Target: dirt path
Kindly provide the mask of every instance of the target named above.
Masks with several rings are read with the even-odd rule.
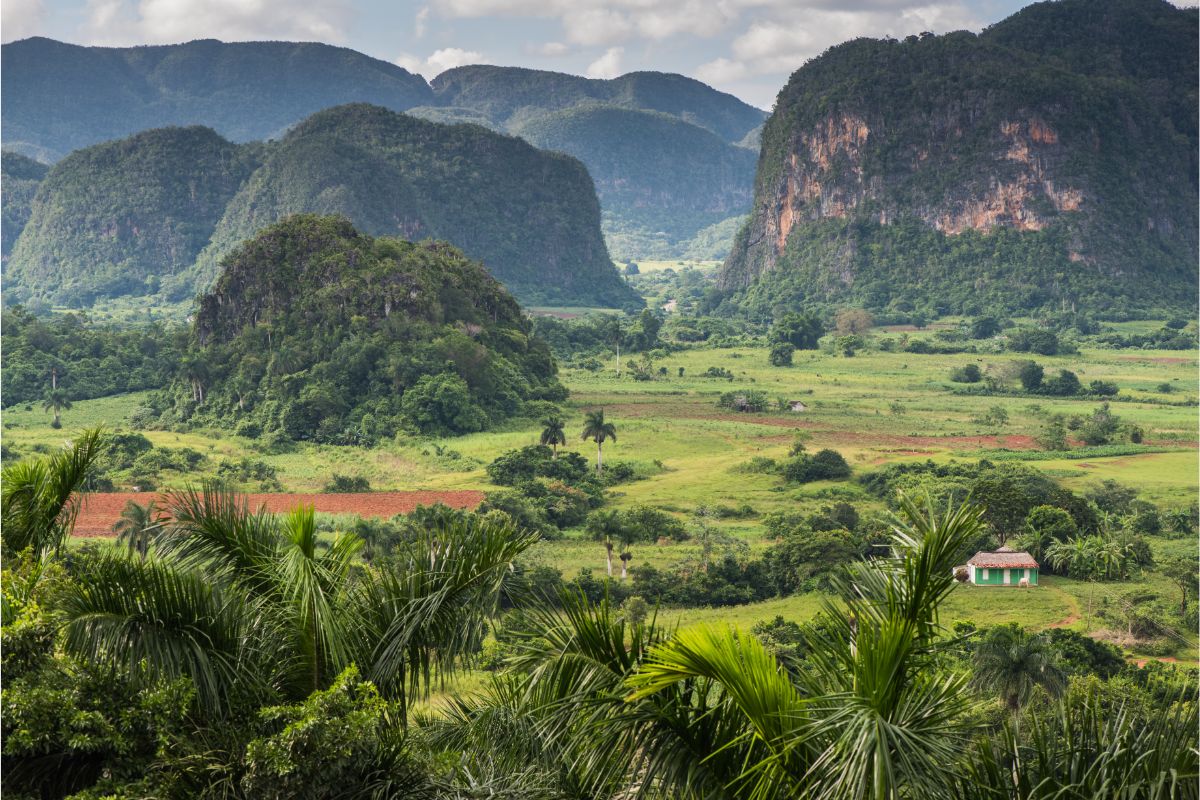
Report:
[[[1073,625],[1081,619],[1081,611],[1078,598],[1063,590],[1043,583],[1043,588],[1053,592],[1060,598],[1064,600],[1069,609],[1068,615],[1062,619],[1049,625],[1048,628],[1065,628]]]
[[[438,502],[456,508],[473,509],[483,501],[483,493],[478,491],[395,491],[389,492],[304,494],[298,493],[268,493],[247,495],[251,508],[265,507],[269,511],[277,513],[287,511],[300,504],[312,504],[317,512],[337,514],[356,514],[366,517],[389,517],[410,512],[419,505],[432,505]],[[74,535],[78,537],[109,537],[114,535],[112,529],[126,503],[131,500],[143,505],[159,497],[157,493],[148,492],[96,493],[87,496],[76,523]]]

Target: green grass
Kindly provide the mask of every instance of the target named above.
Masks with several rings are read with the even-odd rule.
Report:
[[[768,545],[760,522],[763,514],[783,510],[816,510],[824,501],[815,496],[826,488],[856,489],[852,483],[785,487],[777,477],[738,470],[753,456],[783,457],[799,436],[810,450],[829,447],[842,452],[857,474],[894,461],[972,459],[1005,449],[1037,458],[1029,462],[1078,492],[1105,478],[1135,487],[1146,498],[1165,506],[1188,505],[1197,495],[1196,407],[1138,402],[1113,403],[1112,412],[1144,429],[1149,452],[1075,453],[1063,457],[1020,450],[1039,432],[1045,414],[1088,415],[1098,404],[1096,400],[955,395],[948,376],[951,369],[973,361],[986,368],[1027,355],[928,355],[870,352],[851,358],[798,350],[793,368],[769,367],[764,347],[684,349],[655,363],[667,371],[658,381],[638,382],[616,371],[611,355],[598,373],[565,367],[560,376],[572,392],[567,408],[568,448],[594,460],[595,446],[578,438],[583,411],[601,406],[617,427],[618,439],[605,445],[605,459],[662,464],[650,478],[614,488],[612,506],[656,505],[686,520],[699,505],[753,506],[758,517],[716,523],[759,552]],[[218,432],[146,431],[156,446],[191,447],[217,460],[247,456],[273,464],[286,491],[313,491],[326,484],[333,472],[367,476],[375,489],[493,489],[482,467],[506,450],[536,442],[539,428],[534,422],[513,422],[497,430],[447,440],[402,436],[371,449],[302,445],[287,454],[263,454],[252,441]],[[1097,379],[1114,381],[1130,396],[1195,402],[1195,352],[1086,350],[1075,356],[1036,357],[1048,371],[1073,369],[1084,383]],[[1071,617],[1088,587],[1050,577],[1038,590],[1020,591],[960,587],[946,604],[944,621],[970,620],[978,624],[1013,621],[1041,628]],[[64,429],[50,429],[50,416],[37,406],[9,408],[3,418],[5,447],[22,455],[60,445],[77,429],[99,424],[120,428],[144,395],[131,394],[77,403],[63,415]],[[664,611],[689,624],[706,621],[745,625],[777,614],[800,619],[814,614],[820,598],[800,596],[735,608]],[[604,548],[570,531],[564,540],[539,544],[531,556],[572,576],[585,568],[604,573]],[[809,405],[804,413],[735,414],[716,408],[719,394],[744,387]],[[692,544],[636,546],[632,564],[666,567],[696,552]],[[1000,428],[974,422],[993,406],[1005,407],[1011,421]],[[1156,552],[1188,552],[1187,543],[1155,539]],[[708,367],[722,367],[734,373],[734,381],[700,377]],[[860,496],[853,501],[865,510],[881,507],[876,500]],[[1169,597],[1171,589],[1155,576],[1147,585]],[[1163,381],[1180,388],[1167,396],[1153,391]],[[197,476],[172,476],[166,485],[194,482]],[[460,454],[458,459],[438,454],[438,447]]]

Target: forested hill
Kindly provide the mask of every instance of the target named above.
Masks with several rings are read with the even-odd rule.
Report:
[[[1197,285],[1197,13],[1156,0],[1064,0],[1030,7],[977,36],[966,32],[883,41],[860,39],[834,48],[793,74],[764,130],[752,215],[719,277],[728,305],[765,312],[785,306],[851,304],[899,310],[919,308],[966,313],[1077,306],[1099,312],[1194,308]]]
[[[725,141],[736,142],[762,123],[765,115],[762,111],[696,80],[675,74],[655,72],[636,72],[609,79],[594,79],[554,72],[512,67],[472,65],[449,70],[432,79],[431,84],[439,106],[468,108],[482,113],[497,124],[510,129],[518,127],[534,116],[575,107],[598,104],[667,114],[709,130]]]
[[[44,178],[33,201],[30,215],[7,263],[6,276],[13,297],[37,298],[88,306],[96,296],[148,295],[190,268],[208,242],[229,201],[255,167],[261,147],[234,145],[206,127],[157,129],[77,151],[55,165]]]
[[[342,217],[295,215],[263,230],[225,257],[222,273],[212,291],[201,298],[194,324],[194,341],[183,360],[181,380],[153,401],[165,421],[233,426],[246,435],[279,433],[291,439],[310,439],[333,443],[361,443],[392,435],[401,427],[440,434],[480,430],[521,411],[527,400],[565,398],[548,346],[531,335],[530,325],[513,298],[481,266],[444,242],[416,243],[361,234]]]
[[[0,213],[2,220],[0,231],[0,246],[3,258],[7,258],[17,238],[28,221],[31,211],[33,198],[40,183],[48,171],[48,166],[15,152],[5,151],[0,156]]]
[[[370,234],[446,239],[486,264],[493,274],[526,302],[621,307],[640,302],[615,271],[605,248],[595,190],[583,164],[568,156],[538,150],[522,140],[474,126],[441,126],[363,103],[329,109],[309,118],[277,143],[234,145],[207,128],[163,129],[81,150],[56,165],[44,180],[7,269],[11,296],[87,305],[96,297],[161,292],[177,300],[208,288],[217,275],[220,258],[257,231],[292,213],[340,213]]]
[[[599,209],[593,184],[584,166],[572,157],[538,150],[524,141],[475,126],[445,126],[361,104],[330,109],[311,117],[282,139],[228,207],[200,264],[210,275],[219,256],[263,226],[294,212],[343,213],[365,233],[448,240],[472,257],[478,259],[517,296],[528,302],[619,307],[638,303],[638,299],[614,270],[601,235]]]
[[[511,67],[471,66],[452,69],[431,83],[396,66],[347,49],[320,44],[273,42],[229,43],[208,40],[176,45],[124,48],[82,47],[37,37],[2,46],[4,104],[0,107],[6,147],[51,163],[75,149],[158,127],[202,124],[235,143],[278,138],[311,114],[342,104],[365,102],[442,123],[470,122],[525,137],[542,147],[534,125],[559,127],[551,146],[580,158],[596,178],[605,215],[605,234],[615,257],[681,257],[702,228],[746,214],[753,185],[753,166],[743,144],[762,123],[766,113],[693,79],[668,73],[638,72],[607,80]],[[690,191],[677,190],[664,202],[645,202],[647,196],[661,195],[659,174],[688,174]],[[613,114],[584,113],[572,116],[570,126],[540,118],[596,107],[624,110],[625,125],[612,126]],[[630,188],[630,192],[610,192],[615,181]],[[647,162],[661,169],[647,173]],[[663,125],[662,114],[676,123]]]
[[[57,160],[72,150],[152,128],[198,124],[213,128],[231,141],[242,142],[278,136],[296,122],[320,110],[349,102],[370,102],[399,110],[428,103],[433,94],[424,79],[399,67],[346,48],[317,43],[193,41],[185,44],[121,48],[83,47],[40,37],[5,44],[0,50],[2,62],[3,123],[5,146],[45,160]]]
[[[685,76],[643,71],[605,80],[521,68],[474,65],[449,70],[431,81],[440,108],[414,111],[437,120],[449,114],[482,115],[488,125],[510,131],[540,146],[572,154],[585,163],[596,184],[604,214],[604,231],[612,255],[617,259],[682,257],[703,229],[745,214],[749,209],[756,151],[739,145],[764,120],[764,112]],[[724,247],[714,255],[724,257]]]
[[[703,228],[746,213],[751,204],[756,153],[730,144],[708,130],[666,114],[595,105],[577,107],[539,116],[517,126],[516,133],[539,147],[569,153],[587,164],[603,208],[604,228],[615,258],[631,258],[675,254]]]

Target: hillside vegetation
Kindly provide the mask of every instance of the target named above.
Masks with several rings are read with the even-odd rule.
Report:
[[[6,150],[0,156],[0,224],[0,253],[6,260],[17,238],[28,221],[32,210],[32,204],[37,188],[49,169],[46,165],[15,152]]]
[[[752,218],[723,269],[719,282],[732,304],[762,312],[778,305],[860,304],[875,309],[914,307],[964,313],[1071,306],[1126,311],[1194,307],[1197,256],[1196,14],[1155,0],[1070,1],[1035,5],[977,36],[966,32],[883,41],[861,39],[835,47],[794,73],[764,131]]]
[[[585,105],[532,118],[516,127],[515,132],[540,148],[565,152],[578,158],[588,166],[601,202],[605,230],[615,258],[650,258],[681,254],[701,230],[744,212],[750,206],[755,152],[732,145],[711,132],[667,114],[603,106]]]
[[[73,305],[89,305],[98,296],[153,294],[162,282],[188,269],[210,238],[229,201],[256,165],[257,148],[236,146],[205,127],[159,129],[78,151],[57,164],[44,179],[33,202],[30,217],[6,267],[16,297],[49,299]]]
[[[265,229],[227,255],[215,288],[201,298],[193,326],[193,342],[181,358],[178,377],[171,387],[154,398],[145,413],[157,415],[162,423],[206,424],[235,429],[243,435],[339,443],[370,442],[393,435],[401,427],[438,434],[478,431],[521,411],[527,400],[563,398],[548,347],[533,337],[516,301],[478,264],[444,242],[415,243],[360,234],[345,218],[297,214]]]
[[[221,257],[262,228],[294,213],[343,214],[369,234],[446,239],[477,259],[526,302],[619,307],[641,305],[611,266],[600,229],[600,210],[587,170],[574,158],[538,150],[523,141],[478,127],[439,125],[360,103],[316,113],[277,143],[234,145],[207,128],[162,129],[78,151],[54,166],[43,183],[7,270],[14,296],[87,306],[97,297],[162,293],[169,299],[186,298],[213,285]]]

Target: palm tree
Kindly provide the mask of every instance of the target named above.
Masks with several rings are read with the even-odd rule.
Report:
[[[622,546],[622,550],[619,555],[622,564],[621,571],[621,580],[624,581],[628,578],[628,564],[632,559],[632,555],[630,549],[636,541],[636,530],[631,526],[622,526],[620,534],[620,542]]]
[[[556,459],[557,453],[557,446],[566,444],[563,419],[557,416],[552,416],[545,419],[541,422],[543,429],[540,436],[540,444],[552,447],[552,458]]]
[[[48,392],[43,402],[43,411],[53,411],[54,418],[51,424],[52,428],[57,429],[61,428],[61,423],[60,416],[62,411],[71,409],[71,403],[65,391],[62,389],[55,388]]]
[[[1063,699],[1028,716],[1028,723],[1021,726],[1019,717],[1009,718],[998,736],[980,738],[959,788],[958,797],[968,800],[991,800],[995,798],[1092,798],[1122,796],[1154,798],[1194,797],[1197,754],[1195,743],[1196,704],[1191,686],[1183,685],[1159,707],[1145,710],[1137,703],[1113,704],[1112,695],[1089,688],[1082,698]]]
[[[131,555],[136,552],[142,559],[146,557],[149,547],[155,535],[162,527],[160,511],[154,499],[143,506],[130,499],[124,507],[118,520],[113,527],[113,531],[118,534],[117,542],[126,544]]]
[[[571,768],[583,766],[601,783],[614,773],[625,776],[628,796],[650,790],[671,797],[715,797],[757,800],[797,797],[850,798],[954,797],[955,777],[946,766],[962,762],[973,731],[962,712],[966,677],[938,668],[941,644],[937,608],[954,586],[951,570],[960,552],[982,529],[981,509],[967,506],[939,513],[902,498],[903,520],[895,520],[891,556],[863,564],[837,581],[842,599],[825,604],[826,623],[806,630],[810,646],[807,669],[792,674],[756,639],[731,629],[688,627],[668,637],[651,626],[625,626],[608,608],[563,600],[561,612],[548,611],[521,635],[513,672],[524,675],[519,691],[528,701],[541,748],[550,756],[579,753]],[[585,784],[590,796],[614,797]]]
[[[1045,552],[1047,562],[1055,569],[1063,572],[1073,578],[1092,579],[1100,569],[1095,542],[1096,537],[1079,536],[1065,541],[1052,543]]]
[[[595,539],[603,542],[606,552],[606,564],[607,576],[611,579],[613,575],[613,564],[614,536],[620,538],[623,534],[625,526],[621,523],[620,512],[611,509],[598,511],[589,516],[586,527],[589,534]]]
[[[973,683],[976,687],[997,692],[1014,715],[1030,697],[1036,687],[1041,687],[1052,695],[1060,694],[1065,685],[1065,676],[1058,664],[1057,654],[1047,636],[1029,634],[1015,624],[992,628],[975,649]]]
[[[1065,572],[1069,577],[1087,580],[1089,584],[1088,600],[1085,621],[1085,629],[1090,628],[1090,620],[1094,590],[1094,582],[1104,570],[1097,544],[1103,540],[1096,536],[1079,536],[1064,542],[1056,542],[1046,549],[1046,561],[1055,569]]]
[[[605,421],[603,408],[586,413],[581,439],[592,440],[597,444],[597,473],[602,472],[602,451],[603,443],[610,438],[615,442],[617,438],[614,424]]]
[[[17,554],[30,547],[38,557],[59,552],[74,526],[88,479],[104,449],[106,440],[101,429],[97,428],[80,434],[72,445],[44,459],[20,461],[3,469],[0,494],[0,539],[7,554]]]
[[[452,675],[462,656],[478,649],[514,559],[537,538],[496,522],[458,523],[420,534],[395,561],[404,568],[355,566],[361,539],[341,533],[327,549],[319,547],[312,508],[302,507],[283,517],[249,509],[245,499],[211,484],[200,491],[173,492],[166,497],[167,519],[152,555],[143,561],[111,553],[84,559],[78,580],[65,600],[67,650],[82,660],[162,682],[189,677],[205,712],[223,714],[234,697],[266,704],[306,697],[315,689],[324,689],[352,662],[387,696],[405,708],[411,693],[428,691],[433,675]],[[435,568],[428,558],[435,537],[441,554]]]

